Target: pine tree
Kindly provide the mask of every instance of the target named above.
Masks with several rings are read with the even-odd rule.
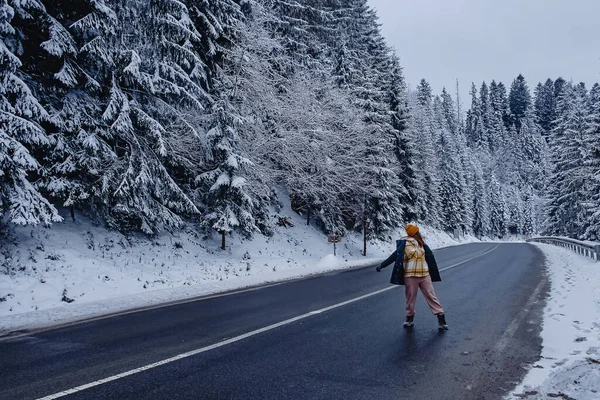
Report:
[[[472,232],[478,237],[484,237],[490,235],[490,209],[488,189],[483,174],[483,170],[478,160],[474,159],[472,161],[472,166],[474,173],[472,205],[473,215]]]
[[[244,187],[247,182],[243,175],[245,166],[251,165],[250,161],[240,156],[234,152],[235,142],[237,136],[235,122],[231,119],[232,111],[227,109],[228,100],[224,99],[213,104],[214,123],[207,135],[213,150],[212,158],[208,162],[213,165],[211,169],[200,174],[197,179],[198,182],[209,186],[205,203],[207,207],[207,212],[203,219],[205,226],[214,229],[222,235],[222,249],[225,249],[225,235],[230,233],[236,228],[250,236],[257,229],[253,215],[254,204],[250,196],[245,192]]]
[[[506,130],[508,130],[511,122],[510,111],[506,88],[502,82],[497,83],[493,80],[490,85],[490,104],[493,111],[496,116],[501,118],[504,124]]]
[[[492,174],[488,183],[489,187],[490,205],[490,212],[491,234],[497,237],[504,237],[507,232],[507,222],[506,224],[507,217],[506,204],[503,192],[501,189],[500,185],[495,176]]]
[[[461,158],[462,149],[459,147],[460,143],[451,133],[444,118],[440,97],[435,97],[434,102],[435,128],[437,129],[439,140],[438,144],[439,170],[441,175],[441,179],[439,188],[440,200],[441,225],[444,230],[451,232],[458,228],[463,232],[472,226],[467,214],[470,199],[466,194],[467,186],[465,180],[466,173]]]
[[[587,114],[584,126],[583,147],[583,168],[585,180],[583,198],[583,205],[585,212],[584,226],[585,230],[583,237],[587,240],[600,241],[600,85],[595,84],[590,91]]]
[[[506,201],[506,227],[510,235],[518,235],[522,234],[523,212],[523,206],[520,192],[516,186],[508,186],[504,188],[504,197]]]
[[[508,112],[508,106],[503,85],[502,84],[498,84],[493,80],[490,85],[489,92],[489,119],[490,123],[489,132],[489,136],[491,151],[494,155],[502,150],[505,145],[507,130],[505,122],[509,119]]]
[[[394,53],[392,56],[392,67],[391,71],[389,95],[388,99],[391,117],[391,124],[395,138],[395,153],[398,164],[398,172],[403,192],[398,193],[399,198],[403,208],[404,217],[409,221],[415,221],[418,215],[415,196],[415,192],[417,188],[413,144],[408,135],[409,115],[407,93],[407,89],[406,85],[398,57]]]
[[[525,116],[531,104],[531,96],[525,78],[520,74],[512,83],[509,98],[509,103],[511,115],[511,121],[515,126],[518,132],[521,129],[521,121]]]
[[[545,136],[547,136],[552,128],[552,124],[556,118],[556,101],[554,95],[554,82],[550,79],[548,79],[542,86],[541,82],[536,88],[535,93],[535,103],[534,101],[535,109],[536,121],[542,128]]]
[[[527,187],[523,189],[523,198],[522,202],[523,206],[521,229],[522,229],[522,234],[526,237],[531,237],[537,233],[538,229],[537,222],[538,218],[537,217],[538,211],[536,205],[536,200],[531,187]]]
[[[51,26],[49,38],[40,45],[46,52],[46,62],[56,69],[39,73],[44,77],[37,89],[48,104],[52,123],[55,127],[53,147],[45,154],[43,176],[37,185],[48,196],[71,210],[71,216],[75,220],[75,208],[93,208],[102,202],[97,183],[103,166],[110,163],[111,146],[100,138],[106,130],[99,121],[100,102],[98,98],[102,90],[102,77],[114,64],[111,46],[117,22],[116,15],[102,0],[77,2],[52,0],[48,2],[48,7],[55,15],[46,17]]]
[[[459,123],[457,120],[457,112],[455,107],[451,96],[449,95],[444,87],[442,90],[441,98],[443,111],[446,122],[450,131],[454,135],[458,135],[459,131]]]
[[[429,83],[423,79],[412,96],[410,136],[418,138],[419,143],[418,150],[415,154],[415,161],[417,181],[415,192],[419,214],[419,219],[438,228],[441,224],[439,190],[439,174],[437,153],[438,131],[434,125],[432,93]]]
[[[554,97],[557,102],[560,96],[561,96],[563,89],[567,83],[567,81],[561,77],[558,77],[554,82]]]
[[[396,135],[389,119],[388,89],[389,85],[389,73],[392,62],[390,51],[379,30],[377,15],[373,9],[369,7],[366,0],[348,0],[347,7],[342,10],[344,16],[341,19],[340,31],[345,35],[340,39],[347,44],[347,64],[355,72],[353,81],[348,83],[349,93],[354,100],[353,104],[364,112],[364,121],[368,128],[365,142],[367,151],[363,155],[363,160],[368,160],[376,189],[365,194],[366,200],[362,211],[358,218],[357,225],[362,225],[364,230],[368,227],[372,235],[380,236],[397,225],[404,217],[399,195],[407,192],[393,167],[397,162],[397,158],[394,154]]]
[[[483,124],[484,128],[487,133],[488,140],[488,144],[490,144],[490,132],[492,128],[493,110],[490,103],[490,93],[487,85],[485,81],[482,84],[480,91],[480,111]]]
[[[471,107],[467,114],[465,133],[468,142],[472,147],[483,151],[487,151],[489,147],[489,141],[487,135],[487,131],[484,124],[484,120],[482,116],[482,110],[480,101],[477,95],[477,90],[473,82],[470,94],[472,99]]]
[[[564,86],[557,103],[557,117],[556,126],[551,133],[550,141],[554,162],[554,169],[550,182],[550,203],[548,212],[547,231],[553,234],[559,234],[571,237],[581,237],[583,233],[581,229],[585,221],[585,212],[583,205],[584,193],[582,192],[585,181],[583,170],[582,145],[586,113],[586,91],[584,86],[578,84],[575,88],[569,83]]]
[[[44,8],[41,4],[33,0],[23,5],[17,4],[15,8],[8,5],[6,0],[1,0],[0,6],[0,207],[10,222],[20,225],[57,222],[62,220],[56,209],[41,195],[29,179],[35,178],[41,168],[39,163],[31,153],[43,151],[51,145],[51,141],[42,125],[50,120],[50,116],[34,95],[29,87],[20,77],[23,64],[15,54],[20,51],[21,45],[17,32],[11,23],[16,11],[20,18],[33,18],[30,13],[43,12]]]
[[[513,152],[518,161],[516,167],[516,171],[520,176],[520,183],[519,187],[529,186],[539,192],[544,191],[547,186],[547,180],[549,172],[549,150],[547,144],[542,135],[542,128],[534,122],[534,117],[530,112],[521,120],[521,130],[514,147]]]

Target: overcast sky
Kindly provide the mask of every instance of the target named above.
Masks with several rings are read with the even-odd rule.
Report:
[[[461,102],[468,106],[471,100],[466,98],[472,81],[479,87],[484,79],[488,84],[493,79],[504,82],[508,86],[520,72],[524,75],[532,92],[538,81],[562,76],[566,79],[586,83],[588,88],[600,79],[600,0],[368,0],[377,11],[382,25],[382,31],[389,44],[394,47],[400,57],[409,86],[413,89],[423,77],[431,83],[436,94],[445,86],[454,95],[456,78],[460,83]]]

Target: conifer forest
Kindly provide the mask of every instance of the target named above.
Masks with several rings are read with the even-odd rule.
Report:
[[[0,206],[3,224],[48,225],[85,214],[118,231],[154,234],[192,224],[220,234],[272,235],[275,222],[270,212],[280,206],[281,196],[289,196],[293,209],[327,233],[343,234],[364,229],[369,238],[387,237],[390,231],[412,221],[451,232],[458,230],[487,238],[544,233],[600,241],[600,88],[551,76],[539,84],[519,75],[511,82],[490,81],[473,83],[469,99],[459,99],[453,86],[435,94],[426,78],[408,90],[401,63],[402,49],[395,51],[384,40],[375,11],[363,0],[0,0]]]

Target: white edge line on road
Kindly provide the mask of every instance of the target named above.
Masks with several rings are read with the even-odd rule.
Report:
[[[528,300],[523,308],[511,322],[494,347],[491,355],[492,359],[502,353],[508,345],[510,340],[514,335],[529,313],[534,304],[537,302],[541,291],[548,282],[547,278],[544,276],[540,281],[528,299]],[[472,376],[466,388],[471,392],[477,385],[484,370],[478,368]]]
[[[303,319],[347,305],[385,292],[397,288],[397,286],[391,286],[355,298],[298,316],[237,336],[205,347],[177,355],[173,357],[150,364],[115,375],[53,394],[37,399],[38,400],[51,400],[56,399],[88,389],[129,376],[161,366],[186,358],[212,350],[231,344]],[[479,255],[469,259],[442,269],[439,271],[445,271],[457,267],[491,252],[498,247],[498,245],[493,248]]]

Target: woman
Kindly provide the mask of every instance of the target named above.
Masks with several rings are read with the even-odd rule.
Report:
[[[439,271],[432,251],[424,242],[417,226],[410,224],[405,227],[407,236],[397,241],[397,250],[377,268],[377,272],[394,262],[394,267],[391,279],[391,284],[405,285],[406,301],[406,320],[404,327],[412,327],[414,323],[415,307],[418,289],[420,288],[432,312],[438,319],[438,326],[440,330],[449,330],[445,318],[444,311],[435,293],[432,282],[441,281]]]

